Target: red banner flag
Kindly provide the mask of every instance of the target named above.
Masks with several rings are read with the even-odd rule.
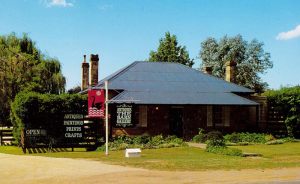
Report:
[[[104,118],[105,116],[105,91],[103,90],[89,90],[88,93],[88,115],[89,117],[93,117]]]

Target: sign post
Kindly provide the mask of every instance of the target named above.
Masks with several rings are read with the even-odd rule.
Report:
[[[106,91],[105,100],[105,121],[106,137],[106,149],[105,153],[107,157],[108,154],[108,102],[109,104],[108,99],[108,81],[105,81],[105,93]]]

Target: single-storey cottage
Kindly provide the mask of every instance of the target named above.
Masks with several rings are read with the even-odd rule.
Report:
[[[251,95],[255,93],[253,90],[234,84],[234,69],[236,65],[234,62],[228,62],[226,68],[226,81],[210,75],[210,68],[206,68],[205,73],[178,63],[162,62],[153,62],[137,61],[123,68],[98,82],[98,55],[91,55],[91,68],[85,60],[82,64],[82,88],[87,89],[89,79],[93,89],[104,89],[104,82],[108,81],[109,96],[110,132],[114,135],[126,134],[129,135],[141,135],[145,134],[152,135],[160,134],[167,135],[174,135],[188,139],[197,134],[200,128],[207,130],[218,130],[224,133],[238,131],[250,131],[258,129],[258,125],[259,104],[252,100]],[[132,126],[124,127],[116,126],[115,107],[121,104],[128,104],[134,107],[131,115],[133,122]]]

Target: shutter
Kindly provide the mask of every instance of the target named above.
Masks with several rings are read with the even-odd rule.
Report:
[[[230,106],[225,106],[223,107],[224,121],[224,125],[225,127],[229,127],[230,125]]]
[[[213,126],[212,119],[212,106],[207,106],[207,127],[209,127]]]
[[[140,127],[147,127],[147,106],[143,105],[145,106],[139,106],[139,123]]]

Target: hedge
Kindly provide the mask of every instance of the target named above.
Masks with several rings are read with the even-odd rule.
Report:
[[[284,121],[287,128],[289,138],[290,137],[299,137],[300,121],[300,86],[296,86],[294,87],[286,87],[282,88],[279,90],[271,90],[264,93],[267,97],[268,102],[269,106],[270,106],[274,107],[277,111],[281,112],[284,118]]]
[[[15,99],[11,105],[11,109],[10,118],[14,128],[13,131],[14,138],[18,144],[20,140],[21,129],[26,127],[35,128],[44,128],[51,131],[48,132],[54,135],[50,135],[54,137],[60,133],[60,126],[62,126],[63,114],[68,113],[78,113],[87,114],[87,96],[78,94],[64,94],[60,95],[46,94],[41,94],[34,92],[20,92],[15,98]]]

